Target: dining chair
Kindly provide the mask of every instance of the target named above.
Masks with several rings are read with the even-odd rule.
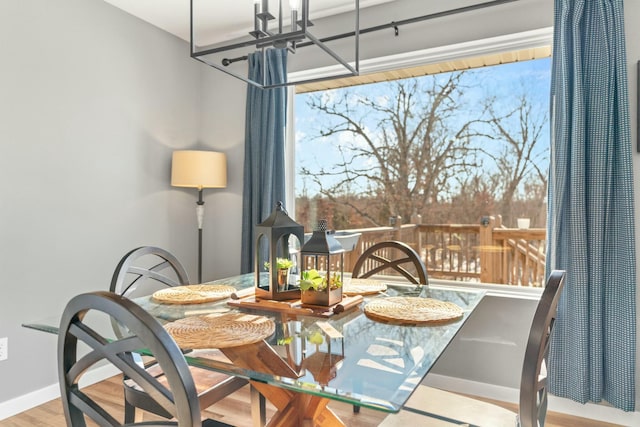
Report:
[[[110,287],[110,291],[129,298],[149,295],[159,289],[189,284],[188,274],[177,258],[169,252],[161,248],[152,246],[142,246],[130,251],[121,258],[113,274]]]
[[[424,263],[417,252],[407,244],[397,241],[383,241],[373,245],[365,250],[358,258],[353,268],[352,277],[357,278],[367,278],[380,273],[391,270],[401,275],[412,283],[417,284],[428,285],[428,277],[426,267]]]
[[[189,284],[188,276],[184,268],[175,256],[161,248],[150,246],[144,246],[129,251],[119,262],[114,272],[111,283],[110,291],[129,299],[149,295],[158,289]],[[200,368],[190,366],[191,375],[194,379],[201,409],[207,408],[237,390],[248,384],[248,380]],[[134,379],[125,377],[124,382],[125,408],[125,420],[132,423],[136,418],[136,408],[168,418],[172,415],[166,411],[152,396],[145,392]],[[162,378],[162,373],[152,360],[146,364],[146,369],[150,374]],[[219,350],[207,350],[207,357],[226,359]],[[121,325],[111,322],[115,332],[119,337],[123,334]],[[142,363],[141,359],[138,355],[134,356]]]
[[[101,426],[143,425],[193,427],[231,426],[214,420],[201,420],[200,407],[195,385],[185,358],[180,349],[165,329],[150,314],[128,299],[111,292],[99,291],[76,296],[67,303],[61,319],[58,340],[58,369],[61,398],[67,426],[72,427],[86,427],[88,418]],[[103,362],[108,362],[125,376],[131,378],[171,416],[172,421],[137,423],[120,422],[122,408],[116,408],[108,399],[98,399],[89,391],[80,388],[79,382],[92,367],[105,366]],[[159,381],[136,363],[132,354],[145,348],[151,351],[164,374],[165,382]],[[105,316],[122,324],[128,331],[126,336],[113,340],[102,334],[100,327]],[[119,417],[115,412],[121,412]]]
[[[546,367],[550,338],[557,312],[557,306],[564,283],[566,272],[555,270],[550,274],[534,315],[525,351],[521,377],[518,414],[496,405],[461,395],[421,385],[416,390],[400,412],[386,417],[379,427],[390,427],[412,425],[432,425],[436,426],[471,425],[481,427],[531,427],[544,426],[547,408],[547,376]]]
[[[365,250],[357,259],[352,272],[352,278],[368,278],[384,272],[395,272],[399,274],[411,283],[419,285],[428,285],[428,276],[425,264],[415,250],[403,242],[395,241],[383,241],[374,244]],[[359,413],[360,407],[354,404],[353,409],[353,413]]]

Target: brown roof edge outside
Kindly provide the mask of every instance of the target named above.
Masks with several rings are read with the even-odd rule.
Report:
[[[334,79],[311,83],[296,85],[296,94],[374,83],[448,72],[478,68],[489,66],[551,57],[551,46],[542,46],[540,47],[530,48],[487,55],[449,61],[395,70],[383,71],[351,77]]]

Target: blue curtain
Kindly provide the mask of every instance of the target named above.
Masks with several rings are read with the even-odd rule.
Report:
[[[285,200],[285,138],[287,99],[286,88],[261,89],[249,83],[247,92],[246,107],[243,207],[241,260],[241,273],[253,272],[254,248],[255,240],[254,227],[265,219],[275,209],[277,201]],[[250,54],[248,59],[249,69],[249,79],[261,82],[266,71],[266,84],[286,83],[287,49],[268,49],[264,56],[259,52]]]
[[[567,279],[551,344],[549,363],[550,391],[554,394],[581,402],[606,400],[614,406],[632,412],[635,406],[636,278],[633,184],[624,29],[623,0],[556,0],[551,100],[552,104],[552,140],[549,185],[549,206],[547,266],[549,271],[556,269],[567,270]]]

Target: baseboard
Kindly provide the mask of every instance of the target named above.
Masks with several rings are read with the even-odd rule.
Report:
[[[626,412],[604,405],[590,403],[582,404],[560,397],[549,395],[548,410],[551,411],[594,420],[628,426],[640,426],[640,412]],[[423,384],[443,389],[511,403],[518,403],[519,390],[511,388],[435,374],[429,374]]]
[[[53,384],[40,389],[12,399],[4,402],[0,403],[0,421],[30,409],[54,399],[60,396],[60,392],[58,384]]]
[[[59,385],[56,383],[40,389],[1,403],[0,404],[0,421],[55,399],[60,396],[60,392]],[[115,375],[119,372],[115,367],[109,365],[94,369],[86,373],[79,385],[83,387],[97,383]]]

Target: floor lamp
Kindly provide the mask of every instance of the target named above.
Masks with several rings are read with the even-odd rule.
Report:
[[[196,203],[196,212],[198,227],[198,283],[202,283],[202,233],[204,218],[204,211],[203,188],[225,188],[227,183],[226,162],[226,155],[220,152],[206,151],[185,150],[183,151],[174,151],[172,158],[171,185],[177,187],[198,188],[198,199]]]

